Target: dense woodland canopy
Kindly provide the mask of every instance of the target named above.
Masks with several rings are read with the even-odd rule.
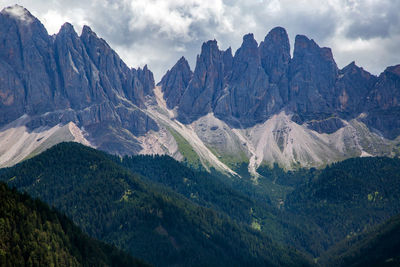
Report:
[[[382,157],[356,158],[333,164],[321,170],[313,169],[302,169],[287,172],[275,165],[271,168],[267,166],[262,166],[257,170],[262,176],[257,180],[257,184],[246,178],[241,179],[222,177],[216,173],[211,174],[194,170],[186,167],[167,156],[125,156],[121,160],[118,156],[115,161],[150,180],[167,186],[173,190],[182,194],[200,204],[216,208],[226,213],[232,218],[251,224],[258,223],[262,230],[280,242],[291,245],[316,257],[344,238],[366,231],[375,225],[383,222],[400,211],[400,160]],[[252,213],[247,212],[251,208]]]
[[[270,167],[262,166],[257,170],[261,175],[256,182],[248,177],[227,177],[214,171],[210,173],[189,168],[167,156],[128,156],[120,158],[74,143],[62,143],[43,153],[14,167],[0,171],[0,179],[17,188],[43,200],[65,213],[89,235],[128,251],[131,255],[141,258],[157,266],[178,265],[192,266],[205,265],[231,266],[242,265],[312,265],[311,258],[322,257],[320,263],[335,262],[346,265],[342,258],[348,257],[333,251],[344,242],[353,238],[362,239],[379,224],[400,212],[400,160],[388,158],[359,158],[333,164],[321,170],[314,169],[285,172],[277,166]],[[379,239],[385,245],[390,247],[391,241]],[[362,254],[363,250],[354,249]]]
[[[371,230],[342,241],[323,255],[319,262],[324,266],[400,266],[400,215],[396,215],[386,222]]]
[[[368,230],[375,225],[382,223],[400,212],[400,160],[388,158],[356,158],[333,164],[320,171],[316,171],[305,184],[300,186],[289,195],[284,203],[287,211],[299,215],[301,219],[311,221],[319,226],[325,236],[320,248],[324,250],[343,239],[364,231]]]
[[[159,266],[173,265],[188,266],[204,266],[216,265],[220,266],[253,265],[293,265],[302,266],[310,264],[306,258],[289,247],[274,242],[268,234],[264,233],[211,208],[198,205],[182,195],[158,184],[151,184],[111,160],[105,153],[74,143],[65,143],[56,146],[38,156],[5,171],[0,178],[22,191],[26,191],[34,197],[38,197],[65,213],[86,232],[90,235],[117,246],[144,260]]]
[[[38,199],[34,200],[26,194],[19,193],[14,189],[10,189],[5,183],[0,183],[0,266],[147,266],[147,265],[114,247],[98,241],[86,235],[65,216],[50,208],[44,203]]]

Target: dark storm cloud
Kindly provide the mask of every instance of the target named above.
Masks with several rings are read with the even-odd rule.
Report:
[[[157,81],[182,55],[187,58],[193,68],[202,43],[210,39],[216,39],[221,49],[225,49],[231,46],[234,52],[241,44],[243,34],[253,32],[259,44],[274,26],[284,26],[287,30],[293,47],[295,34],[304,34],[313,39],[322,46],[332,47],[335,58],[341,67],[354,60],[360,65],[375,73],[379,73],[388,65],[400,63],[398,48],[400,37],[399,13],[400,9],[400,1],[394,0],[252,0],[245,1],[231,0],[97,0],[90,1],[74,0],[65,1],[58,0],[18,0],[1,0],[0,8],[17,3],[26,7],[45,24],[50,33],[56,33],[64,21],[72,22],[78,34],[85,23],[114,48],[129,66],[135,67],[147,65],[155,74]],[[375,55],[372,59],[371,54]]]

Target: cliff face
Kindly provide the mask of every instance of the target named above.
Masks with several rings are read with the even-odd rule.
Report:
[[[296,36],[293,58],[290,57],[290,48],[288,36],[284,28],[276,27],[269,32],[263,41],[258,45],[252,34],[245,35],[241,46],[232,58],[231,49],[220,51],[215,40],[203,44],[201,53],[198,57],[194,73],[192,76],[188,65],[181,59],[163,78],[160,84],[164,92],[164,96],[170,109],[177,107],[179,121],[188,124],[211,112],[218,118],[234,128],[249,128],[266,121],[273,115],[283,111],[293,115],[293,120],[321,133],[332,133],[344,126],[341,120],[348,120],[358,117],[361,113],[365,113],[363,121],[373,130],[379,131],[383,136],[392,139],[400,134],[397,112],[398,102],[398,66],[388,68],[384,73],[377,77],[352,63],[342,69],[338,69],[330,48],[321,47],[308,37],[301,35]]]
[[[41,126],[53,126],[59,123],[65,123],[72,121],[80,127],[87,129],[92,136],[93,143],[100,148],[104,147],[114,152],[120,151],[124,152],[141,150],[136,141],[128,141],[127,147],[123,144],[114,145],[112,139],[124,139],[117,130],[109,139],[97,134],[106,128],[125,129],[135,135],[141,135],[152,129],[158,129],[156,123],[144,113],[137,108],[145,108],[145,96],[153,96],[154,81],[153,74],[145,67],[141,69],[130,69],[125,64],[103,39],[99,38],[88,26],[84,27],[81,36],[78,36],[71,25],[66,22],[55,36],[49,36],[42,24],[25,9],[19,6],[13,6],[2,11],[0,15],[0,76],[4,78],[0,80],[0,127],[26,114],[31,117],[31,121],[27,124],[31,130]]]
[[[38,113],[53,109],[62,102],[61,98],[58,93],[54,90],[59,84],[58,76],[53,71],[56,67],[53,46],[51,39],[48,35],[42,24],[26,10],[19,7],[5,8],[0,14],[0,76],[3,78],[0,80],[1,110],[5,110],[0,119],[0,126],[14,120],[20,116],[25,112],[30,113]]]
[[[277,111],[281,107],[282,101],[279,94],[279,90],[276,85],[270,84],[268,75],[265,72],[261,64],[261,58],[257,43],[252,34],[244,36],[242,45],[234,55],[232,67],[232,72],[225,86],[224,94],[218,99],[217,104],[214,110],[215,114],[218,118],[222,118],[231,125],[235,127],[247,127],[266,120],[273,111]]]
[[[15,163],[60,141],[82,140],[98,148],[117,154],[156,153],[168,154],[178,159],[189,158],[195,165],[199,163],[232,173],[227,165],[248,162],[252,175],[260,164],[276,162],[287,168],[294,166],[320,166],[330,162],[361,155],[394,155],[399,152],[397,138],[400,134],[400,65],[387,68],[378,78],[352,63],[342,69],[338,69],[330,49],[320,46],[306,36],[298,35],[295,40],[293,57],[290,56],[289,38],[284,28],[278,27],[271,30],[259,45],[251,33],[245,35],[239,49],[233,55],[231,48],[222,51],[215,40],[204,42],[193,72],[183,57],[167,72],[156,88],[152,72],[146,67],[137,69],[129,68],[110,47],[86,25],[79,36],[70,24],[64,24],[57,35],[49,36],[42,24],[25,9],[17,5],[0,12],[0,165]],[[188,156],[187,144],[193,151]]]
[[[185,90],[193,76],[193,73],[190,69],[190,67],[186,59],[183,56],[173,67],[172,69],[167,71],[167,73],[163,76],[162,80],[157,84],[162,87],[163,94],[166,101],[167,107],[171,109],[178,105],[180,101]]]
[[[193,76],[183,93],[178,105],[178,115],[180,120],[185,123],[189,123],[212,111],[215,103],[222,91],[224,82],[224,67],[223,52],[219,50],[216,40],[212,41],[209,41],[203,44],[201,50],[201,54],[197,57],[197,61]]]
[[[377,130],[383,135],[391,139],[393,139],[400,135],[400,65],[395,65],[397,66],[388,67],[379,77],[372,90],[368,95],[366,101],[366,107],[368,112],[368,116],[364,120],[368,125]]]

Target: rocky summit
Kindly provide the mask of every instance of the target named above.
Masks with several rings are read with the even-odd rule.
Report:
[[[252,33],[245,35],[239,49],[233,54],[232,49],[220,50],[216,39],[203,43],[193,71],[183,57],[168,71],[156,86],[152,73],[147,67],[135,69],[127,66],[109,45],[86,25],[79,36],[71,24],[65,23],[57,34],[50,36],[39,20],[22,7],[16,5],[2,10],[0,17],[0,166],[9,166],[34,155],[61,141],[78,141],[115,154],[168,154],[195,166],[212,167],[235,175],[238,166],[246,164],[250,173],[257,178],[256,170],[260,165],[277,163],[287,169],[301,167],[320,167],[328,163],[358,156],[399,156],[400,132],[400,65],[388,67],[379,77],[371,74],[353,62],[342,69],[337,68],[331,49],[319,46],[315,41],[303,35],[296,36],[293,54],[291,58],[289,39],[285,29],[281,27],[273,28],[261,43],[256,42]]]
[[[88,139],[95,146],[116,153],[137,153],[140,149],[140,144],[129,135],[142,135],[151,129],[158,130],[156,123],[139,109],[145,107],[145,97],[153,95],[154,82],[153,75],[146,67],[142,69],[132,69],[127,66],[103,39],[99,38],[89,27],[85,26],[79,37],[70,23],[65,23],[56,36],[49,36],[43,25],[25,9],[19,6],[13,6],[2,11],[0,15],[0,77],[0,126],[4,126],[24,115],[29,117],[26,124],[29,131],[42,127],[52,127],[59,124],[74,123],[80,128],[85,128],[88,134]]]

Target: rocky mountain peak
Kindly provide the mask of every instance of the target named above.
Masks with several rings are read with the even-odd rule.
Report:
[[[333,55],[331,49],[326,47],[319,47],[317,43],[312,39],[310,39],[307,37],[303,35],[297,35],[295,39],[294,52],[294,54],[293,59],[310,60],[312,56],[314,60],[321,60],[329,62],[336,68],[336,64],[333,58]]]
[[[149,129],[157,129],[155,122],[139,109],[145,106],[146,96],[153,94],[154,82],[153,75],[146,65],[143,69],[130,69],[119,57],[104,40],[100,38],[87,26],[83,27],[82,33],[80,37],[76,34],[71,24],[67,23],[62,26],[58,34],[53,37],[49,36],[43,25],[24,8],[17,6],[13,6],[2,11],[0,15],[0,77],[8,77],[0,80],[0,127],[25,115],[28,129],[32,130],[42,126],[51,127],[73,122],[79,127],[84,127],[91,136],[93,145],[119,154],[130,153],[141,148],[135,139],[126,138],[127,131],[135,135],[145,134]],[[113,128],[113,133],[102,134],[103,130]]]
[[[228,56],[233,57],[232,50],[231,46],[230,48],[229,46],[224,52],[224,54]]]
[[[177,61],[176,65],[183,67],[189,67],[190,70],[190,68],[188,62],[184,56],[183,56]]]
[[[348,65],[341,70],[339,70],[339,74],[338,79],[336,83],[336,92],[337,94],[335,98],[337,102],[336,106],[339,113],[341,113],[343,117],[347,118],[355,115],[363,109],[365,104],[365,100],[367,95],[374,85],[376,81],[376,77],[363,69],[357,66],[354,61]]]
[[[243,36],[243,42],[241,47],[249,47],[251,48],[255,46],[258,46],[257,42],[254,38],[254,34],[253,33],[249,33]]]
[[[338,78],[342,79],[345,76],[358,74],[367,80],[374,78],[376,78],[377,77],[373,75],[367,71],[363,69],[363,68],[356,65],[355,61],[352,61],[352,62],[339,71],[340,77]]]
[[[164,92],[164,98],[169,109],[173,109],[177,105],[178,105],[185,90],[189,82],[193,75],[193,74],[187,61],[184,57],[181,57],[173,67],[164,75],[162,79],[158,85],[162,87],[162,91]]]
[[[15,34],[19,33],[21,40],[28,39],[25,41],[32,41],[40,39],[48,39],[48,35],[47,31],[40,21],[35,17],[26,9],[24,7],[17,5],[4,8],[0,13],[0,27],[5,29],[2,30],[4,31],[0,31],[1,34],[7,33],[11,34]],[[6,36],[0,36],[0,38],[4,37],[9,38]]]
[[[77,35],[76,31],[74,29],[73,25],[67,22],[63,24],[60,29],[58,35],[61,34],[72,34]]]
[[[16,20],[17,21],[27,24],[29,24],[33,22],[38,21],[27,9],[17,4],[15,4],[15,5],[4,8],[1,12],[1,14],[7,16]]]
[[[319,47],[315,42],[313,39],[309,39],[307,36],[303,35],[296,35],[295,40],[294,50],[294,54],[298,54],[305,51],[313,49],[318,49]]]
[[[355,61],[353,61],[350,63],[341,70],[340,72],[344,73],[351,72],[355,72],[359,70],[360,68],[356,65]]]
[[[288,35],[285,28],[278,26],[270,30],[270,31],[265,38],[264,41],[265,42],[267,41],[273,43],[279,43],[283,45],[287,45],[289,42]]]
[[[220,51],[216,40],[210,40],[208,41],[203,43],[201,48],[201,52],[197,59],[198,63],[199,61],[207,65],[212,64],[216,61],[219,61],[221,53],[221,51]]]
[[[241,47],[237,50],[235,54],[234,59],[239,59],[240,57],[240,60],[250,61],[250,59],[255,60],[259,60],[258,45],[257,41],[254,39],[254,35],[252,33],[248,33],[250,34],[246,34],[243,38],[243,41]]]
[[[391,66],[386,69],[385,72],[389,72],[395,75],[400,77],[400,63],[399,65]]]
[[[329,117],[336,108],[334,102],[331,100],[335,98],[335,86],[338,75],[338,69],[331,52],[330,48],[322,48],[318,46],[315,41],[303,35],[296,35],[293,58],[290,62],[289,70],[290,84],[289,97],[292,103],[291,107],[298,113],[302,114],[303,117],[315,117],[318,112],[320,119],[324,117]]]
[[[228,49],[223,52],[223,57],[224,71],[224,75],[225,79],[229,79],[231,75],[233,62],[233,59],[232,50],[230,46]]]
[[[0,15],[0,77],[9,77],[0,83],[0,92],[8,91],[7,95],[11,96],[6,103],[10,104],[7,108],[10,113],[4,119],[0,117],[0,123],[15,119],[22,115],[22,112],[31,113],[41,112],[53,107],[54,90],[57,86],[57,77],[53,71],[56,69],[53,53],[52,41],[45,28],[31,13],[21,6],[17,5],[3,9]],[[31,102],[29,106],[24,105],[27,102]]]
[[[391,139],[394,139],[400,135],[400,65],[387,67],[384,72],[380,74],[373,88],[367,96],[366,107],[368,115],[364,120],[367,125],[381,133],[384,136]]]
[[[271,82],[277,84],[283,79],[281,78],[286,78],[288,69],[288,65],[290,61],[290,48],[289,39],[287,33],[285,29],[281,27],[275,27],[267,34],[263,42],[262,41],[259,48],[260,52],[261,62],[262,66],[269,77]],[[285,85],[281,84],[282,90],[287,91],[287,82],[285,82]]]
[[[256,40],[255,41],[254,36],[252,33],[248,33],[250,34],[246,34],[243,38],[243,41],[241,46],[236,52],[234,58],[234,62],[233,64],[237,67],[233,69],[237,71],[238,72],[233,74],[233,75],[240,76],[240,72],[244,71],[243,67],[247,68],[249,64],[256,65],[258,66],[260,63],[260,57],[258,51],[258,44]],[[243,65],[243,66],[239,67],[238,65]],[[242,63],[245,63],[245,67]]]
[[[82,37],[91,36],[93,35],[97,37],[96,33],[92,31],[92,30],[89,26],[85,25],[84,25],[82,29],[81,36]]]
[[[139,68],[137,71],[138,75],[138,78],[143,86],[143,95],[146,96],[153,96],[154,94],[153,90],[155,86],[154,76],[153,74],[148,68],[147,64],[142,68],[144,69]],[[145,103],[141,103],[140,105],[138,103],[137,105],[142,106]],[[139,101],[141,102],[143,101],[144,102],[144,99],[140,99]]]
[[[189,123],[204,115],[205,115],[212,111],[214,105],[223,89],[224,77],[224,71],[223,52],[219,50],[216,40],[211,40],[202,44],[201,53],[197,58],[196,65],[193,75],[193,77],[190,81],[187,88],[183,94],[178,107],[178,118],[185,123]]]
[[[236,52],[232,64],[232,71],[230,77],[227,81],[224,92],[218,100],[214,110],[215,116],[227,122],[234,127],[248,127],[262,121],[267,119],[272,113],[280,108],[282,102],[278,87],[269,83],[269,79],[267,74],[263,68],[261,63],[260,52],[257,41],[254,39],[254,35],[250,33],[244,36],[242,45]]]

